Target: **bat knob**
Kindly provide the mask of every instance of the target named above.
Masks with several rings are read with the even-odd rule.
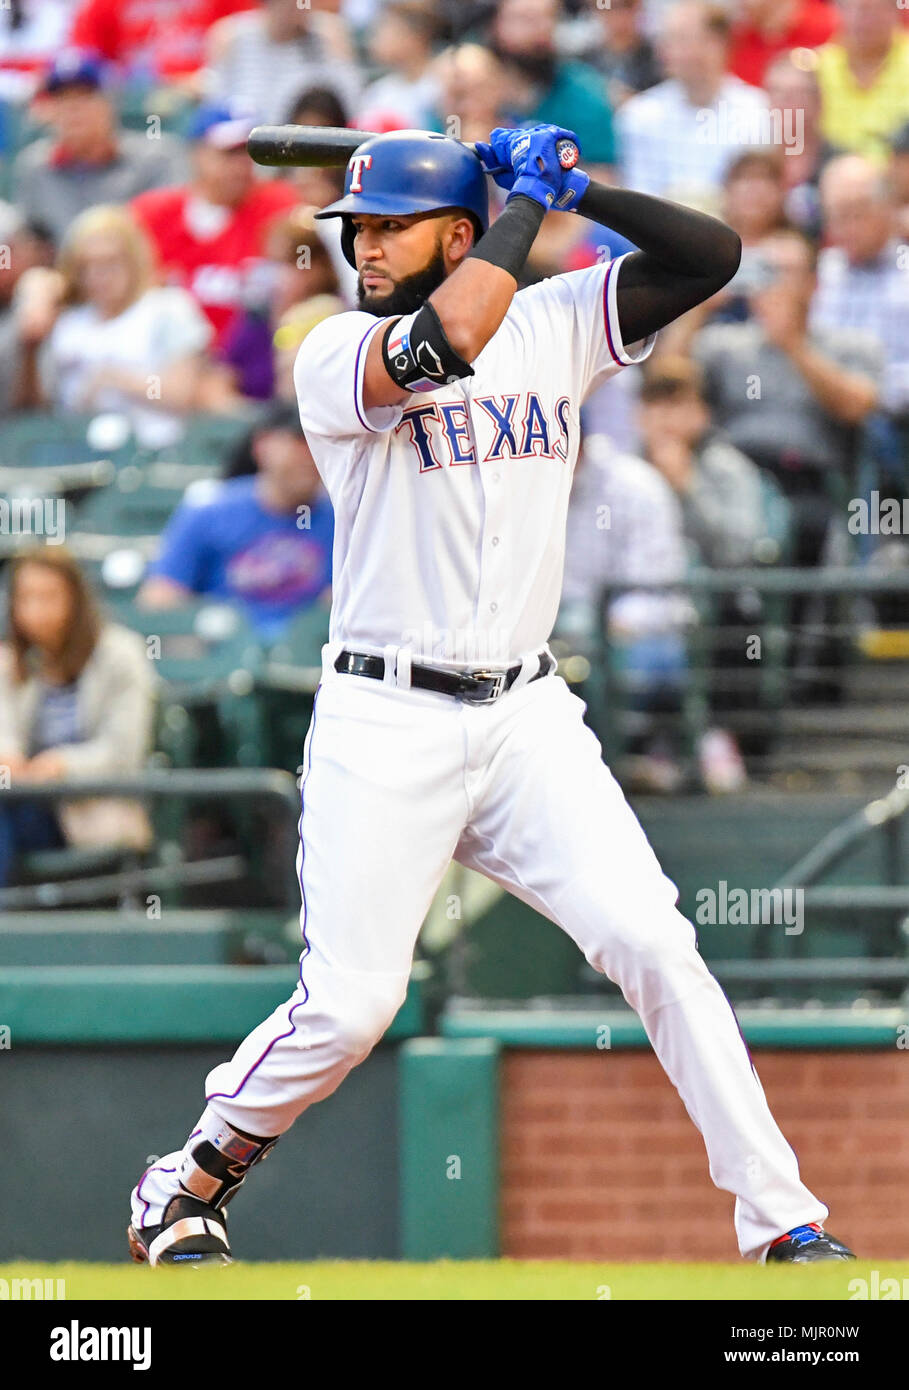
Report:
[[[556,145],[556,151],[561,167],[566,170],[572,169],[577,165],[579,158],[579,150],[577,145],[567,138],[561,138]]]

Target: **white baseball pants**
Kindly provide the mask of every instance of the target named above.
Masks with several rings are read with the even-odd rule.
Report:
[[[676,910],[677,887],[667,878],[582,717],[585,706],[556,675],[517,685],[493,704],[478,707],[442,695],[334,672],[330,647],[305,747],[298,865],[304,945],[298,986],[290,998],[241,1043],[232,1059],[208,1074],[205,1097],[215,1114],[249,1135],[283,1134],[306,1107],[330,1094],[382,1036],[404,1000],[417,934],[451,858],[488,875],[570,934],[592,966],[616,983],[641,1019],[658,1058],[704,1138],[712,1180],[735,1196],[735,1222],[740,1250],[746,1258],[761,1258],[770,1241],[796,1225],[823,1221],[828,1211],[800,1181],[797,1160],[771,1115],[729,1002],[696,949],[694,927]],[[177,1187],[171,1154],[145,1175],[133,1218],[153,1225]]]

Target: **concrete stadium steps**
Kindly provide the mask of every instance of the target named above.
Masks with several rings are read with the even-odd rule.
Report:
[[[34,966],[113,967],[172,966],[215,966],[252,960],[290,961],[300,952],[299,922],[283,913],[246,911],[164,909],[159,920],[140,912],[69,911],[5,913],[0,924],[0,968]]]
[[[833,733],[846,736],[852,735],[870,738],[891,738],[909,744],[909,720],[906,707],[872,704],[828,708],[796,706],[779,712],[778,725],[783,734],[826,735]]]
[[[909,663],[902,661],[860,664],[844,674],[844,701],[838,705],[790,705],[777,714],[779,738],[772,752],[757,765],[756,776],[787,789],[879,792],[883,783],[895,781],[900,767],[909,765]]]
[[[849,699],[859,701],[904,703],[909,697],[909,662],[899,661],[886,662],[878,661],[855,666],[848,674],[846,685]]]

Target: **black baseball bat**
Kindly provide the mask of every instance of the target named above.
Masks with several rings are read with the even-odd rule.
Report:
[[[268,166],[327,167],[346,167],[354,151],[364,142],[374,136],[374,132],[338,127],[287,125],[273,126],[264,125],[254,128],[248,139],[247,148],[251,158],[257,163]],[[571,168],[577,162],[578,154],[577,147],[567,140],[559,141],[560,159],[564,168]],[[475,144],[464,142],[466,147],[476,153]],[[489,173],[503,172],[508,166],[501,166]]]
[[[371,132],[340,127],[285,125],[263,125],[254,128],[248,139],[247,146],[251,158],[259,164],[271,166],[327,167],[345,167],[358,145],[373,137]]]

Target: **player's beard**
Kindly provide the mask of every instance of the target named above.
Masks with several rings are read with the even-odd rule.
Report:
[[[423,269],[396,282],[391,292],[381,295],[366,292],[362,282],[362,270],[358,276],[357,291],[358,308],[378,317],[412,314],[417,311],[431,294],[442,284],[446,277],[444,255],[439,244],[434,256]]]

